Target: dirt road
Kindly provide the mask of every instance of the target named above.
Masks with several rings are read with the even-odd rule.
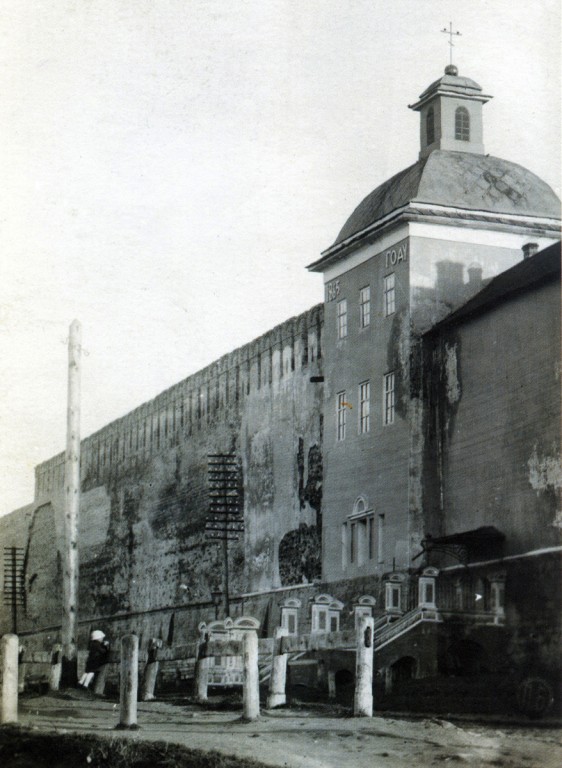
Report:
[[[20,700],[20,723],[43,731],[86,732],[106,737],[169,741],[200,749],[215,749],[230,754],[255,758],[273,766],[287,768],[418,768],[451,764],[471,766],[502,766],[506,768],[558,768],[562,763],[561,731],[555,728],[543,728],[458,724],[442,719],[355,718],[343,716],[335,717],[330,712],[283,710],[263,711],[258,722],[242,723],[238,712],[214,712],[191,705],[181,705],[158,701],[138,704],[138,731],[113,731],[119,720],[119,703],[106,700],[80,698],[61,693],[27,698]]]

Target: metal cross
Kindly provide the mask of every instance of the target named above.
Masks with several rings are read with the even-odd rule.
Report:
[[[440,31],[449,35],[450,57],[450,65],[454,64],[453,63],[453,49],[454,45],[453,40],[453,36],[461,36],[461,33],[459,31],[453,32],[452,22],[450,22],[449,29],[445,28]]]

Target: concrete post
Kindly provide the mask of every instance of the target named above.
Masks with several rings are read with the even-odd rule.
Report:
[[[120,694],[120,721],[117,728],[122,729],[138,729],[137,720],[138,667],[138,647],[139,643],[137,635],[131,634],[123,637],[121,641],[121,671]]]
[[[158,650],[162,645],[162,641],[156,638],[151,638],[148,648],[148,657],[146,666],[144,671],[141,688],[141,701],[148,701],[155,700],[154,692],[157,675],[159,667],[158,657],[157,659]]]
[[[278,627],[275,631],[271,674],[268,698],[267,703],[268,708],[273,708],[286,704],[286,683],[288,654],[281,652],[281,639],[288,634],[288,630],[284,627]]]
[[[364,616],[360,618],[357,633],[356,674],[354,705],[354,716],[362,716],[371,717],[373,713],[373,644],[374,621],[372,617]]]
[[[336,700],[336,687],[335,674],[336,674],[334,670],[328,670],[328,700]]]
[[[51,663],[49,679],[49,689],[52,691],[58,691],[60,686],[62,667],[62,644],[55,644],[53,647],[51,657]]]
[[[249,630],[244,633],[243,642],[243,720],[250,721],[256,720],[259,716],[259,680],[258,657],[258,640],[256,630]]]
[[[98,672],[96,673],[94,681],[93,691],[95,695],[102,696],[104,695],[106,681],[108,665],[104,664]]]
[[[18,655],[19,645],[17,635],[7,634],[0,639],[0,652],[2,676],[1,704],[0,713],[0,723],[17,722],[18,718]]]
[[[203,644],[198,645],[198,651],[195,668],[195,678],[196,698],[199,703],[205,703],[208,699],[208,659],[201,654],[204,653]]]

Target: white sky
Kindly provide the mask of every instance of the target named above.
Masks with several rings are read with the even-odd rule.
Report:
[[[33,500],[33,466],[65,448],[67,329],[76,316],[83,324],[82,433],[84,437],[226,353],[322,300],[321,278],[304,270],[333,240],[353,208],[373,187],[417,160],[419,115],[407,109],[448,64],[447,37],[439,32],[451,21],[463,34],[455,40],[455,64],[495,97],[484,108],[486,151],[524,165],[560,191],[560,4],[558,0],[173,0],[0,0],[0,250],[2,269],[0,299],[0,515]]]

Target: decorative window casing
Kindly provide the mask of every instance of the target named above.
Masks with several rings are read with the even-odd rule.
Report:
[[[370,430],[370,381],[364,381],[359,386],[359,434],[367,434]]]
[[[295,598],[288,598],[280,605],[281,613],[281,626],[286,630],[288,635],[298,635],[298,623],[299,611],[301,607],[301,601]]]
[[[462,141],[470,141],[470,116],[467,108],[461,106],[456,109],[455,114],[455,139]]]
[[[344,339],[347,335],[347,300],[342,298],[337,304],[337,336],[339,340]]]
[[[315,597],[312,604],[311,623],[311,630],[312,634],[325,634],[339,631],[341,610],[344,604],[329,595],[323,594]]]
[[[361,618],[365,617],[372,617],[374,608],[376,604],[376,601],[374,597],[367,595],[363,595],[354,605],[355,628],[358,629]]]
[[[423,572],[419,579],[418,586],[418,601],[419,607],[431,609],[436,609],[436,579],[439,572],[437,568],[427,567]]]
[[[392,273],[384,277],[384,289],[383,293],[384,297],[384,313],[385,317],[394,313],[396,309],[395,275],[395,273]]]
[[[395,385],[396,379],[395,372],[390,372],[385,374],[383,380],[383,425],[390,425],[394,423],[395,415]]]
[[[337,394],[336,403],[336,435],[338,441],[342,441],[345,439],[346,425],[346,410],[347,406],[346,399],[346,393],[344,391]]]
[[[348,516],[347,520],[342,527],[342,568],[345,569],[349,566],[363,566],[367,562],[373,560],[377,551],[375,537],[374,512],[369,507],[365,496],[359,496],[355,503],[352,514]]]
[[[370,308],[371,304],[370,295],[370,286],[366,286],[360,289],[359,297],[360,325],[361,329],[370,325]]]
[[[402,605],[403,597],[402,593],[404,578],[401,574],[394,575],[391,575],[385,586],[385,609],[387,613],[402,614],[403,612]]]

